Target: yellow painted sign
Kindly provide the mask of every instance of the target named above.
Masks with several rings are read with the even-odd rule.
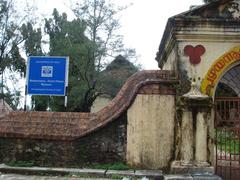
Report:
[[[237,47],[233,48],[229,51],[221,56],[221,57],[214,61],[204,78],[201,85],[201,89],[202,93],[212,96],[213,95],[213,91],[221,76],[232,64],[238,61],[240,61],[240,47]]]

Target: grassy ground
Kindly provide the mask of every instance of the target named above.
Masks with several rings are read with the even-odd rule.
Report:
[[[217,146],[218,150],[226,152],[233,154],[239,154],[240,152],[240,139],[239,134],[233,131],[226,128],[221,128],[216,131],[217,142]]]
[[[116,170],[128,170],[133,169],[127,165],[123,163],[114,163],[110,164],[110,163],[108,164],[96,164],[88,166],[88,168],[95,169],[101,169]]]

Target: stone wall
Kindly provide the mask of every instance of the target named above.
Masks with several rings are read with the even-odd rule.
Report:
[[[63,112],[32,112],[14,111],[1,117],[0,118],[0,137],[6,137],[32,139],[65,140],[71,141],[90,134],[98,129],[102,128],[122,115],[129,107],[138,93],[143,89],[145,91],[147,85],[148,86],[147,90],[149,91],[158,92],[173,91],[173,87],[169,88],[165,88],[171,86],[178,81],[175,79],[173,72],[169,71],[151,70],[146,71],[141,71],[131,76],[123,86],[115,98],[105,107],[96,113]],[[144,94],[149,93],[147,92],[142,92]]]
[[[117,121],[112,122],[105,127],[95,132],[88,135],[73,141],[40,140],[35,139],[5,138],[0,138],[0,163],[7,163],[13,161],[19,161],[34,162],[34,165],[40,166],[71,167],[85,167],[91,164],[100,163],[125,162],[126,142],[126,123],[127,125],[126,112],[122,116],[117,119]]]
[[[159,110],[174,115],[173,111],[175,92],[175,86],[178,82],[172,71],[164,71],[154,70],[152,71],[142,71],[131,76],[121,89],[117,96],[105,107],[99,111],[95,113],[63,112],[11,112],[8,114],[0,117],[0,162],[4,163],[12,161],[32,161],[39,166],[87,166],[88,164],[99,163],[125,162],[130,164],[132,163],[126,160],[126,150],[127,142],[132,142],[135,137],[139,138],[143,137],[134,135],[127,140],[127,123],[131,122],[127,118],[127,112],[132,103],[134,105],[135,97],[141,96],[148,99],[150,95],[155,101],[151,104],[151,98],[144,104],[145,109],[149,109],[151,113],[145,114],[148,116],[141,116],[147,118],[149,123],[147,127],[152,128],[145,132],[156,131],[154,136],[158,146],[151,145],[155,154],[153,158],[158,157],[158,151],[167,150],[157,160],[165,161],[160,166],[144,161],[140,161],[142,167],[155,168],[165,167],[169,162],[171,150],[173,127],[172,118],[170,118],[169,125],[170,130],[163,138],[161,137],[164,129],[169,127],[165,125],[166,114],[159,113]],[[165,147],[164,141],[169,141],[166,146],[170,143],[169,147]],[[170,95],[171,98],[164,99],[164,95]],[[169,111],[164,111],[164,107],[170,107]],[[138,111],[133,111],[133,116],[137,115]],[[151,152],[146,151],[150,158]],[[165,104],[161,105],[163,99]],[[162,95],[160,99],[154,97],[158,97]],[[143,147],[147,148],[147,143]],[[134,148],[130,152],[134,153]],[[139,127],[137,121],[136,126]],[[167,158],[163,158],[166,154]],[[158,127],[158,129],[153,128]]]

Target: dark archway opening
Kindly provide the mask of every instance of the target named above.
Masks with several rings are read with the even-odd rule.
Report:
[[[215,96],[216,97],[236,97],[238,96],[234,90],[230,87],[224,83],[223,82],[219,82],[216,89]]]

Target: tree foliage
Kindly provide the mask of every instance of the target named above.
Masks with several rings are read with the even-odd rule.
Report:
[[[0,64],[0,73],[3,73],[5,70],[7,68],[13,71],[15,71],[23,73],[25,70],[25,63],[23,58],[21,57],[18,46],[23,40],[19,30],[19,25],[17,22],[16,18],[17,18],[14,7],[14,4],[12,0],[1,0],[0,3]]]
[[[87,38],[84,33],[86,28],[86,23],[78,18],[71,21],[67,21],[67,16],[64,12],[61,16],[55,8],[53,14],[53,18],[47,19],[45,21],[45,31],[49,36],[49,40],[50,48],[49,55],[54,56],[69,56],[70,60],[69,65],[69,75],[68,98],[68,111],[80,111],[84,112],[89,111],[93,101],[95,100],[97,94],[96,89],[96,85],[95,76],[96,72],[92,55],[94,45],[92,41]],[[50,106],[51,110],[56,111],[65,111],[63,104],[65,99],[61,97],[51,97],[50,102]]]
[[[102,94],[106,95],[111,98],[114,98],[117,94],[121,88],[130,76],[139,71],[139,68],[135,65],[127,60],[126,58],[121,55],[118,55],[106,68],[105,70],[100,73],[101,80],[100,81],[101,88],[102,92]]]
[[[13,72],[16,72],[23,76],[25,71],[25,60],[21,57],[20,53],[19,44],[23,41],[23,37],[21,35],[19,27],[21,26],[22,21],[25,17],[20,17],[15,8],[15,2],[12,0],[1,0],[0,3],[0,74],[2,78],[1,83],[1,98],[3,98],[10,103],[10,104],[14,110],[20,103],[16,101],[20,99],[20,90],[16,88],[12,92],[6,83],[5,85],[4,82],[8,82],[3,78],[5,77]]]
[[[103,0],[83,0],[75,4],[75,6],[72,8],[77,18],[83,19],[86,24],[86,32],[88,37],[94,44],[94,48],[92,54],[92,56],[95,62],[96,70],[101,71],[103,67],[105,67],[108,58],[113,58],[120,53],[129,57],[127,58],[136,57],[135,50],[131,49],[125,49],[123,43],[123,37],[117,32],[120,26],[118,14],[123,10],[128,7],[121,7],[117,6],[110,0],[109,1]]]
[[[217,0],[203,0],[204,3],[207,3],[212,2]]]
[[[42,48],[42,32],[40,27],[36,29],[34,29],[33,24],[29,22],[22,24],[21,31],[22,35],[25,40],[24,43],[24,48],[26,56],[43,56],[44,54]],[[32,107],[31,109],[37,111],[44,111],[48,108],[49,104],[48,105],[49,97],[45,96],[41,96],[33,95],[32,97],[31,95]]]
[[[49,42],[50,48],[49,55],[60,55],[64,56],[66,55],[70,56],[68,98],[68,111],[79,111],[86,112],[90,111],[92,104],[98,95],[102,94],[103,81],[100,80],[101,78],[100,74],[106,64],[106,59],[114,55],[114,53],[123,52],[129,57],[135,55],[135,51],[131,49],[123,49],[122,36],[119,36],[116,32],[119,27],[119,20],[114,16],[124,8],[115,7],[113,3],[107,3],[103,0],[96,0],[92,1],[88,0],[83,0],[81,4],[77,4],[73,10],[77,18],[71,21],[67,21],[67,16],[64,12],[61,16],[55,8],[52,18],[45,20],[45,31],[49,36]],[[64,98],[60,97],[51,97],[50,102],[50,109],[54,111],[64,111]]]
[[[83,0],[72,8],[76,16],[72,21],[68,20],[66,13],[60,14],[55,8],[51,18],[45,19],[44,28],[39,24],[34,24],[27,21],[18,22],[18,18],[15,10],[13,0],[0,0],[0,64],[0,75],[6,70],[20,73],[24,76],[25,68],[25,61],[21,56],[19,48],[23,46],[26,56],[43,56],[47,55],[54,56],[69,56],[70,61],[69,66],[68,106],[66,110],[64,107],[64,97],[32,96],[33,110],[39,110],[43,111],[49,109],[53,111],[80,111],[84,112],[89,111],[92,104],[98,95],[103,94],[102,90],[104,86],[101,80],[102,76],[100,75],[106,66],[107,62],[118,54],[122,54],[128,58],[135,57],[135,51],[132,49],[125,49],[122,42],[123,37],[119,35],[117,31],[120,26],[117,14],[125,8],[115,6],[111,1],[99,0]],[[49,51],[45,54],[42,47],[46,48],[46,44],[43,41],[43,28],[44,32],[47,37],[47,46],[49,46]],[[4,92],[11,92],[6,87]]]
[[[44,55],[42,49],[42,33],[41,28],[34,29],[32,23],[28,22],[26,24],[24,23],[21,28],[21,32],[24,39],[25,39],[24,46],[25,52],[27,56],[40,56]]]

